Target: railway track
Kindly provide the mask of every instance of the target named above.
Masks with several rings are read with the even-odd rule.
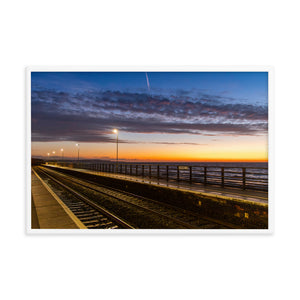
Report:
[[[83,195],[77,192],[73,189],[64,184],[53,177],[40,170],[38,170],[39,175],[46,181],[48,185],[57,192],[62,200],[80,221],[89,229],[124,229],[122,228],[132,229],[132,226],[111,213],[91,201]]]
[[[84,204],[100,208],[106,212],[106,218],[108,213],[110,213],[131,228],[156,229],[224,229],[233,228],[232,224],[226,224],[222,222],[201,216],[195,213],[167,204],[109,187],[98,184],[59,172],[47,169],[39,166],[38,171],[53,182],[74,195],[78,198],[82,197],[86,199]],[[86,215],[81,211],[81,207],[72,201],[70,209],[74,208],[79,210],[79,218]],[[119,225],[115,225],[107,228],[126,228]],[[98,224],[95,220],[91,228],[98,228]],[[86,214],[87,221],[93,222],[88,219],[90,215]]]

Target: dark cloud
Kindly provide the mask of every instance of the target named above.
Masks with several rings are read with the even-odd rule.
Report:
[[[268,111],[266,106],[251,105],[238,103],[233,104],[228,97],[222,101],[222,97],[203,94],[193,97],[182,91],[175,95],[165,96],[150,95],[143,93],[134,93],[115,91],[87,91],[83,93],[72,94],[53,90],[32,90],[32,141],[67,141],[90,142],[115,142],[111,132],[111,128],[118,127],[120,131],[134,133],[145,133],[194,134],[213,136],[220,135],[251,135],[266,134],[267,130]]]

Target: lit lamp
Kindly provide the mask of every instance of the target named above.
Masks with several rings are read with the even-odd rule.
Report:
[[[116,135],[116,170],[118,173],[118,131],[119,130],[115,129],[113,131]]]
[[[77,142],[76,146],[78,149],[78,162],[79,160],[79,152],[80,146]]]

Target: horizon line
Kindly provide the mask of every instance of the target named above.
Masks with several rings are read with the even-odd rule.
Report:
[[[119,163],[124,162],[124,163],[129,162],[174,162],[188,162],[193,163],[200,162],[198,163],[205,162],[231,162],[240,163],[247,162],[260,163],[258,162],[264,163],[268,163],[268,159],[205,159],[189,160],[175,159],[167,160],[143,159],[120,159],[119,157]],[[34,158],[38,159],[51,160],[65,161],[70,160],[75,161],[78,159],[75,157],[64,157],[62,160],[60,156],[51,157],[43,156],[31,156],[32,160]],[[112,163],[116,163],[116,159],[112,158],[83,157],[79,159],[80,161],[85,160],[96,160],[109,161]]]

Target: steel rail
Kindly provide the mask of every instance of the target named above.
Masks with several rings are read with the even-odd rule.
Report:
[[[79,193],[73,189],[67,186],[52,176],[47,172],[46,172],[40,168],[39,168],[43,174],[47,176],[52,180],[77,197],[92,207],[96,210],[103,214],[114,221],[119,225],[120,225],[125,228],[130,229],[135,229],[134,227],[115,215],[111,213],[97,204],[92,201],[85,196]]]

